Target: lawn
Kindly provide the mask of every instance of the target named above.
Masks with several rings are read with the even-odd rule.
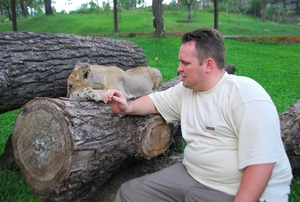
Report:
[[[37,32],[60,33],[86,35],[112,35],[114,31],[113,15],[112,11],[108,14],[103,11],[99,13],[85,14],[64,14],[56,13],[55,15],[49,16],[42,15],[33,17],[19,18],[17,23],[18,31],[32,31]],[[224,12],[219,12],[219,29],[224,35],[237,36],[300,36],[300,26],[293,24],[277,24],[270,21],[262,22],[257,18],[249,16],[242,16],[243,21],[239,23],[238,16],[233,13],[229,14]],[[193,29],[201,27],[214,27],[214,16],[213,12],[205,12],[199,11],[196,13],[192,12],[192,22],[188,23],[186,22],[188,14],[185,10],[181,10],[177,11],[164,11],[164,25],[166,34],[170,34],[174,32],[186,32]],[[131,33],[141,33],[148,34],[153,32],[152,10],[146,9],[138,9],[131,11],[123,11],[119,13],[118,30],[118,34]],[[12,22],[7,22],[0,25],[0,32],[12,31]]]

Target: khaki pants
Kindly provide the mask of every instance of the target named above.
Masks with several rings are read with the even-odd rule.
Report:
[[[142,177],[131,180],[123,184],[120,188],[115,199],[115,202],[232,202],[234,196],[212,189],[198,182],[191,177],[187,172],[184,165],[181,163],[179,163],[152,174],[147,175]]]

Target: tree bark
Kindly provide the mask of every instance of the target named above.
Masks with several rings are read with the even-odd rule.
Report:
[[[293,172],[294,177],[300,177],[300,132],[299,134],[300,128],[300,100],[297,101],[297,102],[292,105],[289,109],[280,115],[281,133],[282,138],[288,157],[290,161]]]
[[[10,0],[11,4],[12,18],[13,27],[13,31],[17,31],[17,18],[16,14],[17,16],[16,11],[16,5],[15,0]]]
[[[261,21],[265,22],[266,20],[266,0],[262,0],[261,3]]]
[[[51,0],[44,0],[45,7],[45,11],[46,15],[53,15],[53,13],[51,5]]]
[[[165,33],[163,19],[163,9],[162,4],[163,0],[153,0],[152,3],[153,19],[153,23],[155,35],[155,37],[159,38],[160,37]]]
[[[112,65],[117,66],[125,70],[140,66],[146,66],[146,58],[144,52],[136,45],[131,42],[123,40],[114,40],[90,36],[81,36],[62,34],[53,34],[26,32],[11,32],[7,33],[0,33],[0,114],[21,107],[26,103],[36,97],[56,97],[66,96],[67,88],[67,77],[77,63],[86,63],[104,65]]]
[[[194,0],[186,0],[186,4],[188,8],[188,22],[191,22],[192,20],[191,15],[192,5]]]

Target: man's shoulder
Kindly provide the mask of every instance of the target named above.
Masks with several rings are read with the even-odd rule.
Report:
[[[261,85],[256,81],[253,79],[249,77],[243,76],[229,75],[227,79],[228,84],[231,85],[232,85],[232,89],[234,90],[246,100],[259,99],[265,100],[265,99],[269,100],[270,98],[269,94],[267,92],[262,85]]]

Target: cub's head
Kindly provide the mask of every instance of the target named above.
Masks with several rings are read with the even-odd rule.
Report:
[[[69,97],[72,93],[77,92],[81,92],[85,89],[83,88],[89,87],[89,78],[91,73],[91,69],[89,65],[90,64],[77,64],[79,65],[75,65],[75,66],[68,78],[67,83],[67,97]]]

